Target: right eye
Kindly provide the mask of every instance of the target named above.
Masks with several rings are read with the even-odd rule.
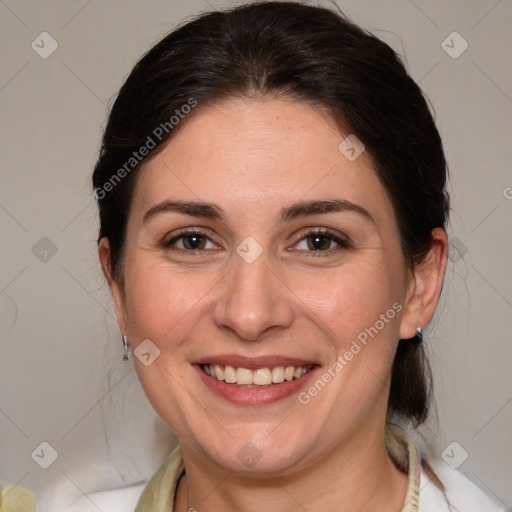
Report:
[[[180,233],[169,240],[163,243],[163,246],[168,249],[174,250],[178,250],[182,252],[186,252],[218,249],[218,246],[212,242],[208,235],[200,231],[194,230],[189,230]]]

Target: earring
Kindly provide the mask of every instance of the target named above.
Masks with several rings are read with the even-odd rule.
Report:
[[[130,358],[131,360],[132,352],[127,340],[127,336],[125,334],[122,338],[124,349],[124,354],[123,359],[124,361],[128,361]]]
[[[418,345],[422,343],[423,339],[423,332],[421,327],[417,326],[416,329],[416,334],[413,339],[413,342]]]

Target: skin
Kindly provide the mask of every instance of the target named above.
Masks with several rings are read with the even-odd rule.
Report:
[[[432,316],[440,295],[447,257],[447,235],[440,227],[432,232],[432,248],[426,260],[410,272],[401,251],[397,225],[392,206],[366,152],[351,162],[337,148],[346,136],[317,109],[289,98],[249,100],[231,99],[194,111],[164,149],[146,162],[137,183],[129,215],[122,280],[111,275],[108,239],[101,240],[98,253],[112,293],[121,332],[127,335],[133,350],[143,339],[150,339],[162,353],[149,367],[133,358],[143,388],[154,408],[179,437],[187,470],[179,485],[175,505],[177,511],[259,510],[269,505],[274,512],[296,510],[321,511],[402,510],[408,478],[395,467],[385,450],[384,435],[392,362],[399,338],[413,338],[417,326],[425,327]],[[284,355],[318,362],[323,373],[346,352],[357,335],[375,323],[397,301],[403,309],[305,406],[294,395],[267,406],[237,406],[208,390],[191,364],[199,358],[217,354]],[[374,223],[354,211],[314,214],[290,220],[279,220],[281,209],[299,201],[343,199],[359,205],[372,215]],[[169,211],[143,221],[144,213],[166,200],[187,200],[214,203],[225,212],[225,220],[201,218]],[[195,228],[208,233],[202,251],[183,248],[184,238],[167,248],[163,243],[176,237],[182,228]],[[329,228],[334,236],[350,239],[348,249],[322,238],[322,250],[312,250],[310,228]],[[235,250],[247,236],[253,237],[264,250],[254,262],[246,263]],[[246,467],[236,454],[250,441],[262,456],[253,467]]]

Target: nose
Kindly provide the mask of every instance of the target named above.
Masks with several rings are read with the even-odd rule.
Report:
[[[234,265],[223,280],[219,289],[220,295],[213,308],[213,321],[219,328],[232,331],[241,339],[245,341],[258,341],[273,331],[289,327],[293,322],[293,293],[279,274],[278,269],[272,269],[264,251],[256,260],[249,263],[237,254],[234,255]]]

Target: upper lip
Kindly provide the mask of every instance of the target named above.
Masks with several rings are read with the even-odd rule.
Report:
[[[280,366],[309,366],[317,364],[313,361],[297,358],[278,355],[256,356],[249,357],[231,354],[220,354],[213,356],[208,356],[197,360],[192,364],[215,364],[240,368],[238,367],[254,370],[264,368],[272,368]]]

